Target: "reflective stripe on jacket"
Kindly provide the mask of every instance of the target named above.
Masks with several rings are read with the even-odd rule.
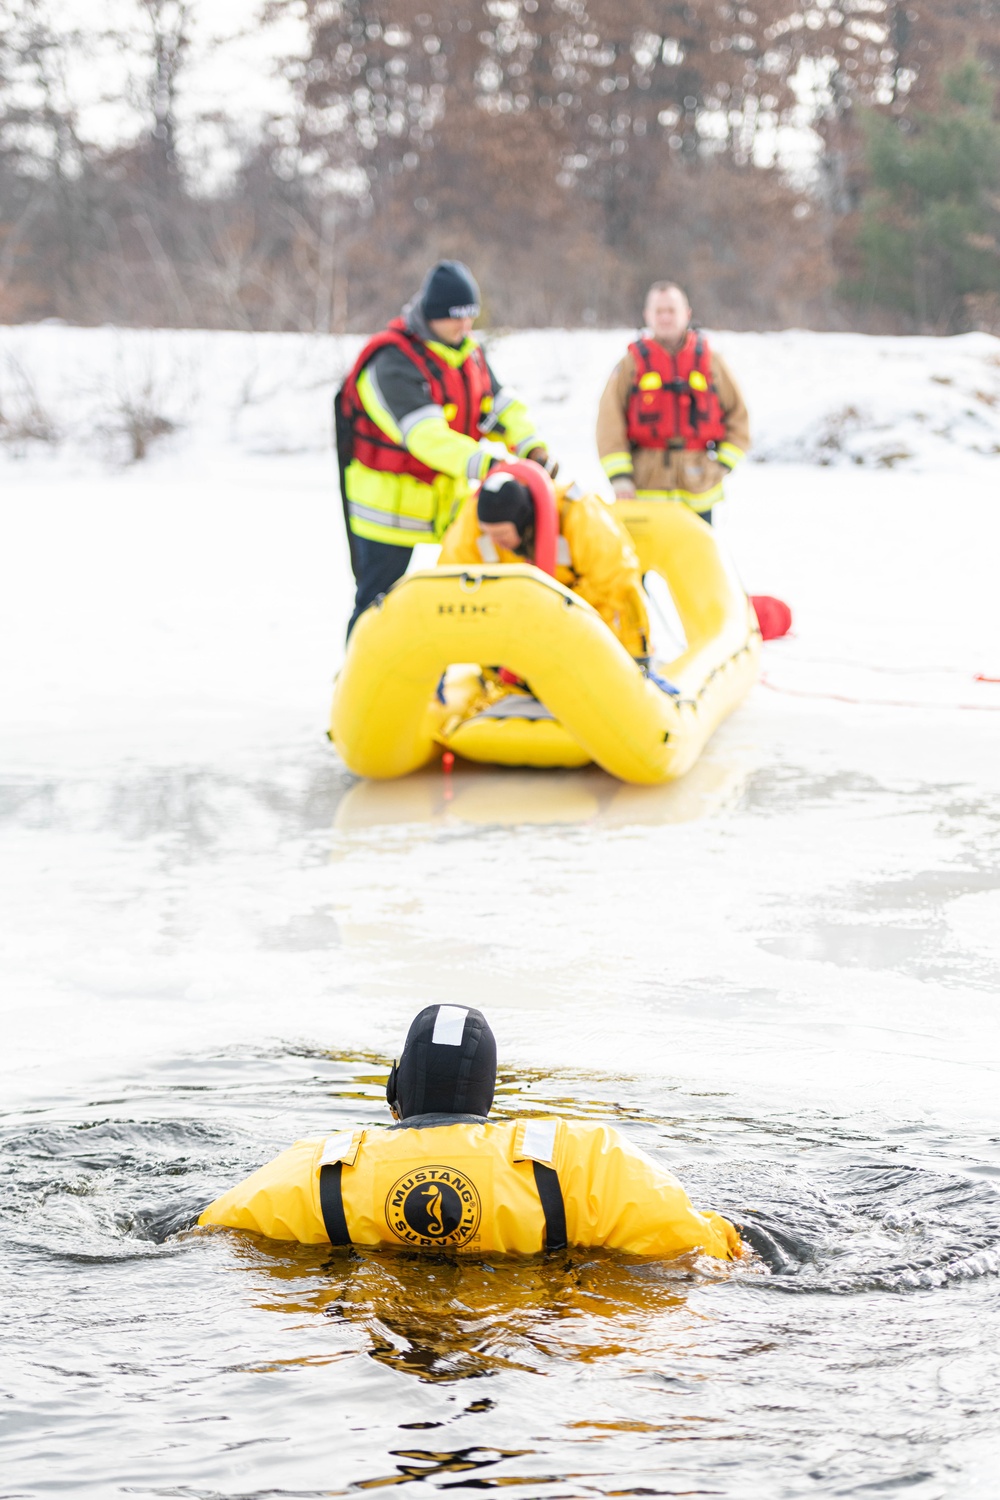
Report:
[[[499,386],[476,339],[469,337],[457,348],[418,336],[404,319],[396,319],[363,348],[335,400],[339,459],[351,531],[373,540],[408,546],[440,538],[470,487],[484,476],[493,460],[511,450],[522,454],[540,442],[524,403]],[[395,381],[407,385],[407,399],[394,402],[379,382],[386,353],[396,356]],[[400,367],[411,372],[403,380]]]
[[[637,553],[628,535],[611,510],[597,495],[580,493],[572,486],[557,487],[560,532],[555,579],[590,603],[634,658],[648,654],[649,624]],[[490,562],[521,563],[525,558],[492,544],[481,532],[475,499],[468,500],[444,538],[438,564]]]
[[[737,1258],[743,1251],[737,1231],[719,1215],[695,1211],[678,1180],[610,1126],[551,1118],[513,1122],[407,1123],[396,1127],[341,1132],[325,1139],[301,1141],[211,1204],[197,1222],[252,1231],[274,1239],[480,1254],[532,1255],[553,1246],[553,1227],[569,1245],[604,1248],[663,1259],[697,1251],[719,1259]]]

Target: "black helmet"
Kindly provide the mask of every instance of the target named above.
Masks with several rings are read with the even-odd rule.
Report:
[[[480,522],[493,523],[511,522],[522,539],[529,535],[534,525],[535,513],[531,493],[528,488],[503,470],[495,470],[485,478],[480,488],[477,505],[477,512]]]
[[[398,1064],[394,1063],[387,1082],[386,1098],[402,1120],[422,1114],[469,1114],[486,1117],[492,1105],[496,1078],[496,1041],[482,1013],[475,1009],[434,1004],[422,1010],[411,1023]]]

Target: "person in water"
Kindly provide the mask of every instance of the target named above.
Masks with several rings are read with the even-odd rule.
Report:
[[[575,484],[555,488],[559,528],[555,578],[593,606],[634,658],[645,663],[649,650],[649,623],[638,558],[629,536],[610,508],[596,495],[583,493]],[[534,508],[528,488],[502,470],[486,476],[476,497],[468,499],[443,538],[438,564],[521,563],[534,558]]]
[[[300,1141],[211,1203],[197,1219],[200,1226],[222,1226],[303,1243],[485,1255],[529,1255],[571,1247],[596,1247],[665,1259],[698,1252],[724,1261],[739,1258],[745,1251],[735,1227],[717,1213],[696,1211],[678,1179],[607,1124],[548,1116],[490,1122],[496,1075],[496,1042],[480,1010],[431,1004],[411,1023],[401,1056],[390,1072],[385,1094],[395,1123],[388,1127],[346,1129],[329,1136]]]

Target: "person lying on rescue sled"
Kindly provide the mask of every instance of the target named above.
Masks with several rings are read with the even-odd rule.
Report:
[[[678,1180],[609,1125],[551,1117],[489,1122],[496,1077],[496,1042],[486,1019],[477,1009],[431,1004],[412,1021],[401,1056],[390,1072],[385,1095],[396,1123],[388,1127],[345,1129],[327,1137],[300,1141],[212,1203],[197,1221],[302,1243],[457,1252],[470,1255],[531,1255],[572,1246],[605,1248],[664,1260],[695,1252],[725,1261],[741,1257],[745,1249],[735,1228],[717,1213],[695,1211]]]
[[[555,578],[591,604],[633,657],[644,665],[649,655],[649,623],[637,554],[628,536],[611,509],[598,496],[583,493],[574,485],[556,487],[559,527]],[[533,560],[534,508],[528,488],[502,471],[486,476],[476,500],[469,499],[443,538],[438,564],[516,563]]]

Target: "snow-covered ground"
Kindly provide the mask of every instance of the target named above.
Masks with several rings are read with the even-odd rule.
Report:
[[[328,474],[331,394],[350,366],[361,339],[297,335],[77,329],[53,325],[0,329],[0,454],[29,461],[30,474],[98,473],[131,460],[136,432],[150,431],[148,471],[200,477],[258,458],[315,458]],[[712,335],[744,385],[753,418],[755,461],[886,468],[905,473],[932,472],[953,480],[968,463],[1000,456],[1000,339],[979,333],[951,339],[873,337],[792,332]],[[597,484],[602,478],[590,437],[601,386],[630,336],[627,331],[555,331],[487,335],[486,342],[498,373],[531,401],[558,451],[571,456],[580,480]]]

